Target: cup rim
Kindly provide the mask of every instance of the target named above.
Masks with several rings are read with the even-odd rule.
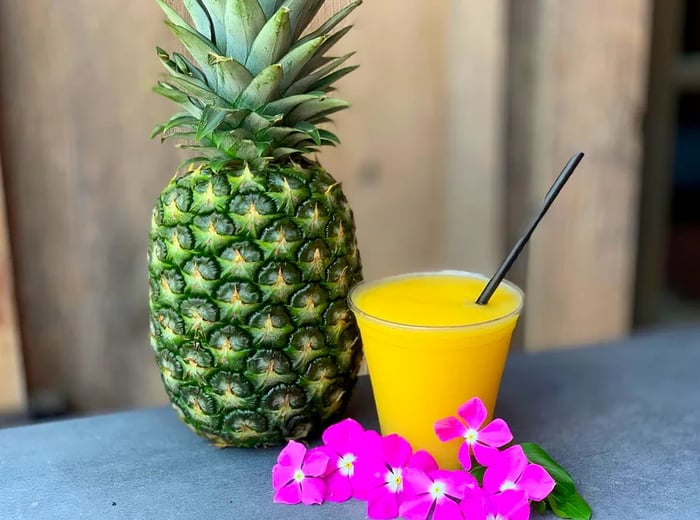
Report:
[[[521,288],[515,284],[505,279],[500,283],[507,287],[520,298],[517,307],[505,315],[487,320],[465,324],[447,325],[418,325],[399,322],[384,319],[369,313],[359,308],[356,304],[353,297],[357,292],[372,286],[395,280],[440,275],[482,279],[487,282],[489,277],[480,273],[458,270],[437,270],[435,271],[419,271],[387,276],[371,281],[364,280],[354,285],[348,293],[347,299],[349,307],[354,313],[376,323],[401,328],[415,330],[454,330],[480,327],[504,321],[520,314],[523,308],[525,295]]]

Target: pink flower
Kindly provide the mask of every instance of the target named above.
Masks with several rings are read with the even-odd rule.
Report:
[[[357,474],[358,496],[367,501],[367,516],[372,519],[392,519],[397,517],[404,490],[404,471],[411,460],[413,452],[409,443],[403,438],[395,434],[379,438],[379,442],[370,445],[362,464],[358,464],[356,468]]]
[[[530,503],[525,493],[521,491],[510,490],[494,495],[487,495],[479,488],[467,488],[464,499],[461,501],[460,506],[464,519],[471,520],[528,520],[530,515]]]
[[[295,504],[302,502],[307,505],[323,503],[326,491],[326,485],[322,477],[327,473],[329,462],[329,457],[323,450],[313,449],[308,451],[304,445],[295,441],[290,441],[278,456],[277,463],[273,468],[272,475],[273,487],[275,491],[273,502],[287,504]]]
[[[479,486],[476,479],[465,471],[432,470],[428,472],[412,467],[407,467],[405,473],[405,494],[399,509],[399,515],[407,520],[426,520],[432,511],[432,520],[455,520],[463,518],[458,501],[462,499],[466,488]]]
[[[492,457],[498,452],[497,448],[501,447],[511,441],[513,437],[506,423],[501,419],[496,419],[480,429],[487,416],[487,410],[480,398],[473,398],[459,408],[458,413],[464,422],[454,417],[450,417],[437,421],[434,426],[436,434],[441,441],[445,442],[453,439],[462,437],[465,441],[460,448],[458,456],[460,462],[466,471],[471,469],[471,451],[480,464],[488,466]]]
[[[520,445],[515,445],[495,455],[483,478],[483,489],[490,494],[494,494],[511,490],[523,491],[528,498],[537,501],[542,500],[548,496],[554,488],[555,482],[543,467],[536,464],[530,464]]]
[[[322,437],[327,453],[330,458],[329,473],[326,477],[327,492],[326,499],[335,502],[343,502],[356,495],[357,479],[356,465],[361,464],[365,453],[371,452],[367,447],[373,443],[377,443],[380,436],[375,432],[367,431],[356,421],[352,419],[346,419],[327,428]]]

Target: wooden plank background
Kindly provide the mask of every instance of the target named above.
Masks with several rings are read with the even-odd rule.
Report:
[[[571,0],[567,2],[528,0],[543,31],[538,37],[525,25],[522,56],[535,55],[536,62],[512,65],[515,0],[452,0],[441,2],[368,1],[351,17],[356,28],[338,50],[357,50],[361,68],[343,81],[340,91],[354,106],[335,119],[343,146],[323,152],[321,160],[343,185],[355,210],[366,278],[443,267],[491,271],[510,240],[510,232],[542,195],[544,187],[575,146],[588,152],[586,167],[535,238],[522,282],[529,295],[526,338],[530,346],[547,346],[619,335],[628,330],[630,267],[633,252],[638,132],[644,73],[646,0]],[[155,2],[138,0],[0,2],[0,70],[13,72],[0,75],[0,137],[15,264],[18,304],[29,392],[49,391],[81,411],[151,405],[165,400],[147,338],[147,290],[145,252],[152,203],[182,157],[171,145],[148,140],[150,129],[175,108],[149,91],[161,72],[153,47],[176,48]],[[537,71],[524,80],[520,98],[538,109],[532,118],[514,120],[519,67]],[[532,144],[515,170],[509,151],[522,151],[524,131]],[[518,194],[506,196],[515,178]],[[347,2],[330,0],[325,10]],[[523,204],[510,205],[515,195]]]
[[[575,151],[585,151],[586,158],[533,237],[527,262],[526,289],[525,342],[528,348],[537,349],[597,342],[622,336],[630,331],[636,251],[638,191],[640,187],[641,125],[646,97],[646,67],[648,54],[651,5],[649,0],[574,0],[567,2],[552,0],[527,0],[528,15],[520,19],[520,56],[532,73],[522,77],[519,105],[526,107],[523,120],[513,120],[512,147],[521,147],[520,162],[511,166],[527,179],[527,189],[519,192],[527,199],[520,209],[527,212],[541,205],[542,198],[563,165]],[[512,230],[520,229],[525,215],[512,214]]]
[[[26,392],[20,339],[17,321],[15,301],[15,294],[9,232],[6,216],[5,197],[3,186],[2,158],[0,155],[0,413],[22,413],[26,407]]]

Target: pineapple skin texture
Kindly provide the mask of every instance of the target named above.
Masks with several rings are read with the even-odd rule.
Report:
[[[167,395],[181,420],[199,435],[220,447],[263,447],[317,436],[323,427],[342,415],[351,395],[362,358],[362,345],[354,316],[347,306],[347,291],[363,277],[356,239],[353,215],[340,186],[318,163],[309,161],[297,164],[290,161],[287,165],[269,165],[257,172],[248,166],[215,172],[204,167],[176,176],[161,193],[154,208],[148,250],[150,325],[151,343]]]

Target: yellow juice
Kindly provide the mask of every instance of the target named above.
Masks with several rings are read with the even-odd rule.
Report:
[[[449,271],[398,276],[370,283],[362,282],[350,292],[350,303],[359,325],[382,433],[397,433],[405,437],[416,450],[425,449],[434,455],[442,468],[455,469],[459,467],[457,456],[460,440],[441,443],[434,434],[433,425],[438,419],[457,414],[458,407],[472,397],[478,396],[484,401],[491,417],[512,335],[523,303],[523,293],[515,286],[504,281],[486,306],[474,303],[487,281],[486,277],[476,274]]]

